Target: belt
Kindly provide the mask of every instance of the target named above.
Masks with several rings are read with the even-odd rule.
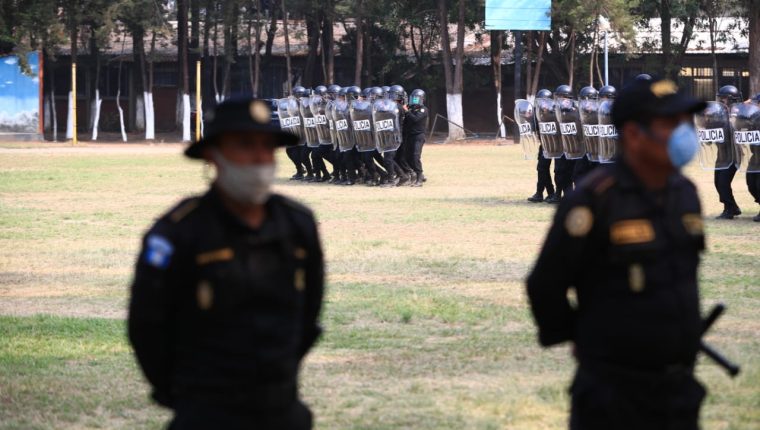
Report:
[[[288,380],[290,381],[259,384],[248,386],[234,386],[230,387],[218,386],[209,387],[197,386],[184,387],[176,390],[174,397],[180,401],[185,400],[201,402],[205,404],[213,404],[234,407],[243,407],[251,409],[276,409],[290,406],[298,397],[297,380]]]

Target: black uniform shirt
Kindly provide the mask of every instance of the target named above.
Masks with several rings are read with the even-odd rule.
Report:
[[[403,130],[405,135],[413,136],[426,133],[428,118],[428,109],[422,105],[413,105],[405,113],[403,120]]]
[[[566,341],[574,341],[579,362],[602,362],[644,369],[659,369],[676,364],[690,365],[694,362],[699,344],[701,326],[697,280],[698,255],[704,248],[701,209],[694,185],[680,174],[673,174],[664,190],[654,193],[646,189],[622,160],[617,164],[598,168],[581,181],[577,190],[566,198],[559,207],[538,260],[527,281],[527,289],[541,344],[547,346]],[[567,296],[569,288],[576,288],[577,307],[572,306]]]
[[[308,209],[282,196],[273,195],[266,204],[266,219],[258,229],[250,228],[225,208],[213,187],[205,196],[186,200],[160,219],[145,236],[133,283],[128,322],[129,336],[140,365],[154,389],[154,399],[165,405],[171,405],[176,398],[187,396],[213,396],[221,398],[253,399],[268,387],[280,387],[286,402],[294,395],[299,362],[315,342],[320,332],[318,318],[323,292],[323,258],[314,217]]]

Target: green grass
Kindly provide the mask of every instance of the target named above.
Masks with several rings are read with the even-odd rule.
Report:
[[[292,173],[282,153],[277,189],[310,205],[317,214],[327,259],[328,286],[323,317],[326,334],[304,363],[301,392],[314,411],[318,429],[565,429],[569,399],[566,390],[574,368],[567,347],[544,350],[538,347],[522,284],[531,267],[553,212],[553,206],[524,202],[534,190],[535,163],[523,161],[515,146],[428,146],[424,155],[429,182],[422,188],[381,189],[295,184],[284,179]],[[153,405],[125,338],[124,315],[132,267],[140,236],[151,223],[184,195],[200,192],[205,187],[201,165],[184,160],[172,147],[30,149],[18,146],[0,151],[0,429],[97,428],[159,428],[168,418],[167,412]],[[732,222],[712,220],[720,210],[710,174],[691,167],[688,172],[699,186],[707,218],[708,249],[700,271],[704,307],[723,300],[729,309],[710,334],[709,341],[743,365],[743,375],[732,381],[711,363],[701,361],[697,373],[710,391],[701,417],[707,429],[755,429],[760,421],[760,269],[760,225],[748,220],[758,209],[749,197],[740,173],[734,183],[736,197],[747,215]]]

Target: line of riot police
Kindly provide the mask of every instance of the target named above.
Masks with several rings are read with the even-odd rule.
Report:
[[[425,91],[416,88],[410,95],[399,85],[361,89],[357,86],[343,87],[332,85],[317,87],[312,91],[300,86],[294,87],[291,96],[278,100],[278,112],[282,129],[300,137],[298,144],[287,148],[287,153],[297,171],[290,179],[308,182],[326,182],[342,185],[362,184],[387,187],[407,185],[420,187],[426,180],[422,168],[421,155],[428,123],[428,113],[425,104]],[[326,162],[333,167],[329,172]]]
[[[538,177],[536,193],[527,199],[532,202],[558,203],[586,173],[599,164],[614,163],[620,153],[615,126],[612,122],[612,110],[617,90],[612,86],[604,86],[598,90],[590,86],[582,88],[576,98],[568,85],[560,85],[553,94],[549,89],[539,90],[533,102],[523,99],[516,100],[514,115],[519,128],[520,140],[526,159],[538,159],[537,166]],[[746,180],[749,191],[756,202],[760,204],[760,94],[745,102],[736,87],[728,85],[719,89],[715,101],[708,102],[706,110],[695,115],[694,120],[700,142],[699,160],[703,169],[715,171],[715,186],[724,209],[717,219],[731,219],[741,213],[733,195],[731,183],[737,171],[746,172]],[[652,80],[651,76],[642,73],[635,80]],[[554,183],[550,173],[552,159],[554,163]],[[760,223],[760,213],[752,219]]]

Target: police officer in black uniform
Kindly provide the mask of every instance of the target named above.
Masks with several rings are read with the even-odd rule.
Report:
[[[755,173],[748,172],[746,175],[746,181],[748,190],[756,203],[760,204],[760,173],[754,172]],[[753,145],[751,159],[749,160],[749,164],[756,165],[760,164],[760,147]],[[752,102],[760,105],[760,92],[752,98]],[[753,219],[754,222],[760,222],[760,211]]]
[[[416,89],[411,92],[408,105],[404,105],[403,109],[405,113],[403,123],[403,138],[405,149],[405,156],[407,163],[411,168],[415,175],[415,179],[411,186],[421,187],[426,179],[423,172],[423,168],[421,160],[421,155],[425,140],[425,135],[428,125],[428,110],[424,103],[426,95],[422,89]]]
[[[537,186],[536,193],[532,196],[528,198],[528,201],[536,203],[544,201],[543,195],[543,191],[547,190],[547,197],[546,202],[559,203],[559,197],[555,195],[555,189],[550,172],[552,159],[544,157],[543,150],[543,146],[539,145],[537,160]],[[552,98],[552,92],[547,89],[541,89],[536,93],[536,98]]]
[[[138,361],[158,403],[175,411],[170,429],[311,429],[311,411],[299,401],[297,376],[300,363],[320,335],[318,320],[323,293],[323,258],[314,216],[309,209],[287,198],[270,192],[274,171],[274,148],[294,143],[295,137],[270,124],[270,110],[264,101],[243,99],[226,101],[217,106],[212,120],[205,126],[206,136],[188,147],[184,153],[192,159],[204,159],[216,166],[217,177],[205,195],[186,199],[160,218],[145,236],[136,266],[129,307],[128,333]]]
[[[527,281],[527,289],[541,344],[547,346],[571,341],[578,366],[571,389],[572,399],[570,429],[596,430],[647,429],[697,430],[700,404],[706,393],[693,374],[701,333],[697,269],[704,242],[701,208],[695,186],[679,171],[697,152],[697,137],[690,116],[705,107],[705,103],[678,92],[675,83],[668,80],[634,81],[622,91],[613,108],[613,118],[622,146],[622,157],[617,163],[598,167],[581,181],[577,189],[561,202],[536,265]],[[577,306],[572,305],[567,294],[572,287],[576,292]]]
[[[724,209],[721,214],[716,217],[718,219],[732,219],[736,216],[740,215],[741,211],[734,197],[731,184],[737,172],[737,168],[735,164],[731,164],[728,168],[715,170],[714,175],[714,185],[719,196],[719,201],[724,205]],[[734,85],[726,85],[719,89],[716,95],[716,101],[724,104],[729,111],[732,104],[742,102],[742,97],[740,92]],[[731,136],[726,136],[725,139],[731,139]]]

